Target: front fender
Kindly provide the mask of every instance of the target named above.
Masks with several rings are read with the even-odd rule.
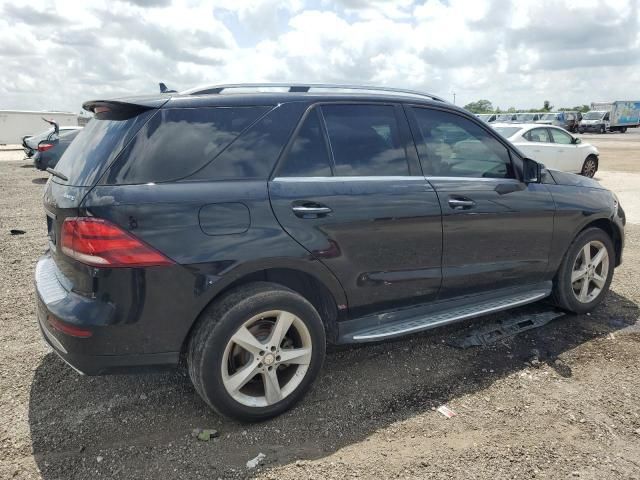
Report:
[[[554,220],[554,230],[549,260],[549,273],[553,276],[557,270],[566,252],[578,233],[591,224],[599,222],[604,222],[612,228],[617,224],[614,220],[615,215],[614,196],[610,191],[599,188],[588,188],[577,186],[555,185],[547,185],[556,205],[556,214]]]

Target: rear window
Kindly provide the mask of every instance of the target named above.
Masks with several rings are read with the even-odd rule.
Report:
[[[56,170],[68,178],[67,184],[77,186],[92,186],[104,168],[113,160],[123,147],[149,118],[154,111],[148,110],[134,116],[121,115],[114,119],[100,119],[98,115],[88,123],[81,131],[65,152],[56,166]]]
[[[268,106],[253,106],[249,107],[222,107],[162,109],[143,127],[118,158],[110,169],[106,183],[111,184],[131,184],[173,181],[189,176],[203,167],[215,158],[246,129],[272,108]]]
[[[521,130],[521,128],[519,127],[501,127],[495,126],[494,128],[495,130],[506,138],[509,138]]]

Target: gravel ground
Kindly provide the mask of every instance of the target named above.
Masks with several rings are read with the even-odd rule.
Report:
[[[576,478],[605,479],[640,478],[640,363],[639,292],[640,225],[628,225],[624,264],[616,272],[610,295],[592,315],[566,315],[544,326],[493,346],[459,350],[446,344],[451,335],[465,333],[472,321],[383,344],[330,349],[323,371],[312,391],[299,406],[275,420],[248,426],[224,420],[208,410],[193,390],[184,371],[135,376],[80,377],[42,345],[34,319],[33,267],[45,246],[45,220],[39,203],[45,175],[10,157],[0,163],[0,339],[0,478],[57,479],[300,478],[479,478]],[[601,137],[614,146],[602,147],[602,182],[617,182],[636,202],[640,196],[632,176],[619,176],[614,170],[630,171],[630,155],[640,162],[638,146],[628,149],[622,141],[640,139],[637,135]],[[215,428],[221,435],[205,443],[191,436],[194,428]],[[266,456],[259,467],[249,470],[245,462],[261,453]],[[445,404],[458,414],[449,420],[434,409]],[[10,235],[9,229],[25,229],[24,235]],[[484,322],[510,314],[500,314],[475,321]],[[519,310],[540,311],[544,304]]]

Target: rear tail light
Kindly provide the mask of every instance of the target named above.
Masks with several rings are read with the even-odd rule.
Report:
[[[44,152],[50,149],[54,146],[54,144],[48,143],[42,143],[38,145],[38,151],[40,152]]]
[[[172,265],[173,261],[118,226],[106,220],[92,217],[76,217],[65,219],[62,227],[61,238],[61,246],[63,253],[85,264],[98,267],[126,267],[159,266]]]

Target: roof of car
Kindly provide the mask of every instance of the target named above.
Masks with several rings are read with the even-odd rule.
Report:
[[[213,86],[180,93],[166,93],[153,95],[94,100],[85,102],[82,107],[91,112],[97,105],[108,103],[134,104],[149,108],[174,107],[222,106],[235,105],[273,105],[284,103],[302,101],[312,103],[327,101],[353,101],[396,102],[428,104],[448,107],[471,115],[470,113],[443,100],[436,96],[411,90],[395,89],[384,87],[359,86],[321,85],[311,85],[302,86],[292,84],[289,90],[271,91],[263,91],[255,84]],[[266,88],[285,88],[280,84],[266,84]],[[250,90],[243,92],[236,91],[243,88]]]

